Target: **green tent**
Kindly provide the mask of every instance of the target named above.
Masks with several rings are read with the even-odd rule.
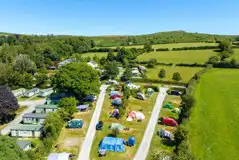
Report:
[[[82,128],[83,126],[83,120],[81,119],[74,119],[70,121],[68,121],[67,127],[70,128]]]
[[[168,104],[167,104],[163,106],[163,108],[174,109],[174,107],[172,105]]]
[[[111,130],[115,128],[118,128],[120,130],[124,130],[126,128],[124,126],[119,123],[112,123],[109,128]]]

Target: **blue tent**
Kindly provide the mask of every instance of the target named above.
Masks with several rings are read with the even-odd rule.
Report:
[[[112,103],[112,105],[114,105],[118,106],[122,104],[122,100],[119,98],[115,98]]]
[[[118,91],[111,91],[110,94],[110,96],[116,95],[120,95],[120,92]]]
[[[123,139],[119,138],[108,137],[104,137],[104,138],[100,144],[99,146],[99,150],[104,150],[116,152],[125,152],[125,145],[124,147],[125,141]]]
[[[129,147],[130,146],[134,146],[136,142],[135,137],[129,137],[128,142]]]
[[[77,106],[77,109],[81,111],[84,111],[88,109],[89,108],[89,104],[84,104],[86,105],[81,105]]]

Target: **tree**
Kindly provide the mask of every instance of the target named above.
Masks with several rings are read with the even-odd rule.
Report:
[[[123,59],[123,64],[125,68],[127,68],[129,63],[129,60],[126,58]]]
[[[159,73],[158,72],[158,77],[161,78],[165,78],[166,74],[166,73],[165,69],[161,69]]]
[[[117,137],[120,132],[119,128],[117,127],[116,127],[112,129],[112,136]]]
[[[0,150],[1,160],[29,160],[29,157],[24,152],[16,143],[16,139],[14,139],[8,136],[0,136]]]
[[[131,94],[131,92],[129,88],[125,85],[124,84],[123,91],[123,96],[125,99],[125,100],[129,99],[129,98]]]
[[[93,61],[98,62],[100,61],[98,56],[96,55],[94,55],[93,60]]]
[[[106,58],[108,62],[111,62],[115,60],[115,57],[113,51],[110,49],[107,55],[107,58]]]
[[[11,120],[15,117],[15,113],[14,113],[19,107],[18,102],[16,98],[13,94],[8,87],[4,86],[0,86],[0,124],[2,124],[10,121]]]
[[[58,106],[61,108],[64,108],[65,112],[66,111],[71,115],[77,111],[77,110],[76,106],[78,102],[77,101],[74,97],[65,97],[67,98],[62,98],[59,102]]]
[[[73,94],[75,96],[81,98],[85,97],[87,95],[94,93],[98,93],[99,91],[100,84],[98,75],[97,71],[85,63],[72,63],[62,67],[61,67],[59,71],[53,76],[52,81],[52,85],[55,90],[59,92],[65,92],[71,95]]]
[[[91,39],[90,44],[91,48],[94,48],[96,45],[93,39],[92,41]]]
[[[0,62],[0,69],[1,67],[0,72],[0,85],[3,85],[8,84],[9,76],[10,75],[12,75],[12,71],[13,72],[11,67],[10,66],[10,65],[3,63]]]
[[[38,87],[45,83],[45,82],[47,79],[47,75],[43,73],[39,73],[35,76],[36,82],[36,86]]]
[[[103,57],[100,59],[100,63],[103,67],[107,61],[105,57]]]
[[[117,67],[117,62],[115,61],[111,62],[106,63],[105,68],[105,73],[104,71],[105,76],[106,76],[113,79],[116,78],[119,73],[119,69]]]
[[[24,80],[23,87],[26,88],[30,88],[28,89],[32,88],[33,84],[33,76],[32,75],[28,73],[24,73]]]
[[[175,72],[173,75],[172,79],[176,81],[178,81],[182,80],[181,76],[179,72]]]
[[[14,63],[14,70],[18,71],[18,72],[22,73],[29,72],[27,73],[34,72],[36,70],[36,66],[34,62],[30,59],[28,55],[23,55],[21,54],[17,56]]]
[[[147,53],[148,52],[152,51],[152,44],[150,43],[145,43],[144,45],[144,49]]]
[[[233,55],[234,52],[231,45],[231,42],[227,41],[221,41],[218,46],[219,50],[220,48],[219,56],[221,60],[222,61],[223,61],[227,58],[228,58],[232,55]]]
[[[213,56],[209,58],[208,63],[209,64],[215,64],[219,62],[220,58],[217,56]]]
[[[123,76],[126,80],[130,80],[132,77],[132,69],[131,68],[127,68],[123,75]]]
[[[153,68],[155,64],[156,65],[157,64],[157,60],[153,58],[148,61],[148,65],[146,65],[150,68]]]

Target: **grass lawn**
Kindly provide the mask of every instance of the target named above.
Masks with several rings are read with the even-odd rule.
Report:
[[[239,70],[235,69],[215,69],[203,75],[196,89],[196,93],[195,94],[197,102],[195,107],[194,107],[191,115],[190,120],[187,125],[189,128],[189,140],[191,147],[192,152],[198,159],[213,160],[225,159],[230,160],[234,160],[238,159],[239,143],[239,132],[238,134],[239,123],[238,119],[239,115],[239,97],[238,99],[239,87],[238,83],[239,75]]]
[[[87,132],[91,119],[93,112],[94,112],[95,104],[94,104],[92,109],[91,109],[87,112],[78,112],[73,115],[74,118],[77,119],[83,119],[84,123],[83,128],[79,129],[69,129],[64,127],[61,132],[58,140],[56,144],[59,144],[59,148],[54,148],[53,152],[66,152],[74,154],[77,156],[78,156],[80,148]]]
[[[106,52],[90,52],[88,53],[82,54],[83,57],[88,57],[88,56],[92,58],[96,55],[96,56],[100,58],[105,57],[106,57],[108,53]]]
[[[21,106],[21,108],[20,106],[16,112],[15,111],[16,115],[17,116],[22,113],[22,112],[28,108],[28,106]]]
[[[103,158],[98,157],[98,147],[100,142],[104,137],[109,135],[112,131],[108,130],[108,126],[112,123],[119,123],[123,125],[128,128],[131,128],[131,130],[127,132],[123,132],[123,131],[117,136],[126,140],[131,136],[134,136],[136,139],[136,146],[132,147],[129,147],[125,146],[126,148],[126,152],[122,153],[111,152],[107,152],[107,156],[103,159],[111,160],[117,159],[118,160],[128,160],[133,159],[134,156],[140,144],[149,119],[156,100],[157,94],[158,93],[154,93],[151,97],[147,98],[148,99],[144,101],[136,99],[132,97],[129,100],[129,104],[126,113],[127,113],[134,110],[134,111],[138,111],[142,109],[142,113],[143,112],[145,116],[145,120],[141,121],[143,122],[138,122],[135,120],[131,122],[127,122],[125,117],[119,120],[113,118],[109,118],[109,114],[112,110],[111,101],[109,98],[108,93],[106,96],[103,105],[103,107],[100,119],[104,122],[104,127],[102,131],[97,131],[93,145],[91,151],[90,159],[93,160],[101,159]]]
[[[153,68],[149,68],[147,72],[146,73],[148,79],[157,79],[158,81],[158,74],[161,68],[165,69],[166,73],[166,77],[163,79],[161,80],[173,81],[172,79],[174,71],[175,72],[179,72],[181,76],[182,80],[179,82],[185,82],[187,83],[194,75],[194,74],[200,70],[204,69],[200,67],[184,67],[162,66],[158,65]]]
[[[155,52],[145,53],[137,57],[137,60],[140,61],[147,61],[153,58],[157,59],[158,62],[163,63],[181,63],[192,64],[194,63],[203,64],[208,61],[208,59],[212,56],[214,56],[218,54],[212,50],[190,50],[192,51],[186,50],[188,51],[172,51],[162,52],[164,51]],[[238,60],[239,60],[239,49],[235,49],[234,51],[235,51],[234,57]]]

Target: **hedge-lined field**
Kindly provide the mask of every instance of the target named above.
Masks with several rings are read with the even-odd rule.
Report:
[[[175,66],[177,67],[169,66],[162,66],[158,65],[153,68],[149,68],[146,74],[147,78],[150,79],[160,79],[158,78],[158,74],[160,70],[161,69],[165,69],[166,73],[166,77],[161,80],[169,81],[173,81],[172,79],[174,71],[175,72],[179,72],[181,76],[182,80],[178,82],[185,82],[187,83],[194,75],[194,74],[200,70],[204,69],[200,67],[181,67]]]
[[[239,101],[238,95],[239,91],[238,78],[239,80],[239,70],[235,69],[213,69],[213,70],[202,76],[196,90],[195,96],[197,101],[196,105],[192,111],[191,117],[188,123],[189,131],[189,139],[192,151],[195,156],[199,159],[213,160],[224,159],[238,159],[239,143],[239,135],[238,133],[239,123],[238,119],[239,115],[239,111],[238,107]]]
[[[194,63],[203,64],[208,61],[209,57],[217,55],[217,52],[215,52],[212,50],[188,50],[184,51],[174,51],[162,52],[164,51],[145,53],[139,56],[138,56],[137,60],[140,61],[147,61],[153,58],[158,59],[156,60],[160,63],[179,63],[192,64]],[[235,51],[234,57],[238,60],[239,60],[239,50],[237,49],[233,50]]]

